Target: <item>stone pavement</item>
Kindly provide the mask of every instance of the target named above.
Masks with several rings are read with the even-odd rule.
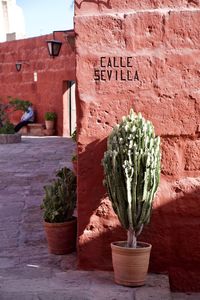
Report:
[[[102,300],[106,299],[113,300],[130,300],[166,300],[170,299],[179,300],[195,300],[200,299],[200,295],[174,294],[170,293],[167,275],[149,275],[146,286],[139,288],[129,288],[116,285],[113,281],[113,273],[97,271],[92,272],[76,270],[76,253],[62,256],[57,256],[48,254],[46,241],[44,235],[40,206],[43,196],[43,186],[53,179],[57,170],[64,166],[71,167],[71,158],[74,147],[73,143],[70,139],[59,137],[27,137],[22,139],[22,143],[18,144],[14,144],[0,145],[0,300],[80,300]]]

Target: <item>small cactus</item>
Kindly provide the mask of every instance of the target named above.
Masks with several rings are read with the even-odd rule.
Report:
[[[107,146],[107,150],[102,161],[104,168],[105,179],[104,183],[107,188],[108,194],[114,210],[118,217],[122,225],[127,231],[128,235],[127,246],[130,247],[136,248],[137,244],[137,236],[141,233],[143,226],[149,222],[151,214],[154,196],[159,183],[160,173],[160,137],[155,137],[154,128],[151,122],[144,119],[140,113],[137,115],[131,110],[129,115],[123,118],[121,123],[114,128],[108,139]]]
[[[56,173],[57,178],[53,181],[51,185],[44,186],[45,194],[41,207],[44,212],[43,216],[45,221],[51,223],[58,223],[68,221],[72,218],[76,204],[76,177],[72,171],[65,167],[60,170]]]

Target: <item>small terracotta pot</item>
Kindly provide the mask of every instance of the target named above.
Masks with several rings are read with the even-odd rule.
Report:
[[[51,128],[51,130],[54,129],[54,123],[56,122],[49,120],[45,120],[45,125],[46,129],[50,130]]]
[[[114,272],[115,282],[118,284],[128,286],[141,286],[145,284],[145,280],[148,270],[151,247],[153,247],[150,244],[142,242],[137,242],[137,248],[129,248],[125,246],[127,242],[123,241],[116,242],[111,243],[112,255],[112,259]]]
[[[77,217],[72,217],[74,218],[70,221],[65,222],[61,223],[52,223],[44,222],[44,226],[48,245],[49,252],[55,254],[67,254],[72,252],[75,251],[76,247],[77,227]]]

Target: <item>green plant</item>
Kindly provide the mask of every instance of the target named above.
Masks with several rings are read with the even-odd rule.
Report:
[[[3,103],[0,98],[0,134],[11,134],[15,133],[14,126],[10,121],[9,119],[9,115],[18,110],[26,111],[29,106],[32,105],[30,101],[25,101],[18,98],[13,98],[9,96],[8,95],[9,102],[7,103]]]
[[[43,216],[45,221],[51,223],[58,223],[67,221],[72,219],[73,214],[76,204],[76,177],[72,171],[65,167],[60,170],[56,173],[57,178],[53,181],[51,185],[44,186],[45,194],[41,207],[44,211]]]
[[[50,121],[52,121],[56,120],[57,116],[55,112],[46,112],[45,115],[45,120]]]
[[[13,98],[9,96],[9,98],[8,96],[10,106],[14,109],[14,111],[20,110],[24,111],[24,112],[28,110],[28,107],[32,105],[32,103],[31,102],[26,100],[22,100],[18,98]]]
[[[0,134],[13,134],[15,133],[15,129],[13,128],[15,128],[13,124],[9,122],[11,121],[8,120],[6,121],[5,122],[1,128],[0,126]]]
[[[75,142],[77,142],[77,129],[75,128],[71,135],[72,140]]]
[[[144,119],[140,113],[137,115],[131,110],[129,115],[123,118],[121,123],[114,128],[108,139],[107,148],[109,149],[104,153],[104,157],[102,162],[104,167],[105,178],[104,182],[107,188],[109,197],[112,203],[113,208],[119,219],[122,225],[127,231],[127,247],[137,248],[137,236],[141,233],[143,226],[150,221],[154,195],[158,187],[160,175],[160,137],[155,137],[154,128],[151,122]]]
[[[76,162],[77,160],[77,154],[73,154],[72,158],[71,159],[72,162]]]
[[[1,102],[3,101],[0,99],[0,128],[2,128],[7,121],[8,123],[8,114],[7,112],[9,108],[9,105]]]

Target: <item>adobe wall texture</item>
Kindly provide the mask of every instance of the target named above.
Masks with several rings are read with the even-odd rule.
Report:
[[[78,187],[79,247],[78,251],[79,267],[85,269],[111,269],[111,259],[110,242],[118,240],[126,239],[126,234],[121,228],[114,214],[102,183],[103,177],[103,169],[101,165],[101,160],[106,147],[106,139],[112,128],[133,107],[136,112],[140,112],[154,123],[157,134],[161,135],[162,145],[162,173],[160,186],[155,201],[151,224],[146,227],[140,239],[151,242],[153,246],[150,267],[151,271],[162,272],[169,272],[171,286],[172,290],[193,291],[200,291],[200,239],[199,235],[200,221],[200,100],[200,78],[199,74],[200,66],[200,1],[166,1],[131,1],[112,0],[104,1],[84,1],[76,0],[75,5],[75,19],[77,75],[77,105],[79,140],[79,149],[78,166],[79,172]],[[117,62],[113,62],[114,57],[120,62],[119,56],[123,58],[131,57],[131,66],[122,61],[126,67],[117,67]],[[139,79],[131,80],[137,70]]]
[[[54,59],[49,56],[47,48],[46,40],[52,39],[52,35],[48,35],[10,42],[0,43],[0,97],[7,102],[7,96],[17,97],[21,99],[31,101],[36,109],[37,115],[37,122],[44,123],[44,113],[47,111],[55,111],[57,114],[57,133],[62,136],[63,124],[63,94],[66,89],[63,85],[64,81],[71,80],[75,80],[75,57],[74,46],[70,39],[69,43],[67,37],[68,36],[74,33],[56,33],[56,38],[63,42],[60,55]],[[20,61],[20,60],[24,61],[21,71],[17,73],[15,66],[16,61]],[[19,113],[14,116],[13,121],[18,122],[20,114]],[[37,82],[34,82],[34,72],[37,71]]]

